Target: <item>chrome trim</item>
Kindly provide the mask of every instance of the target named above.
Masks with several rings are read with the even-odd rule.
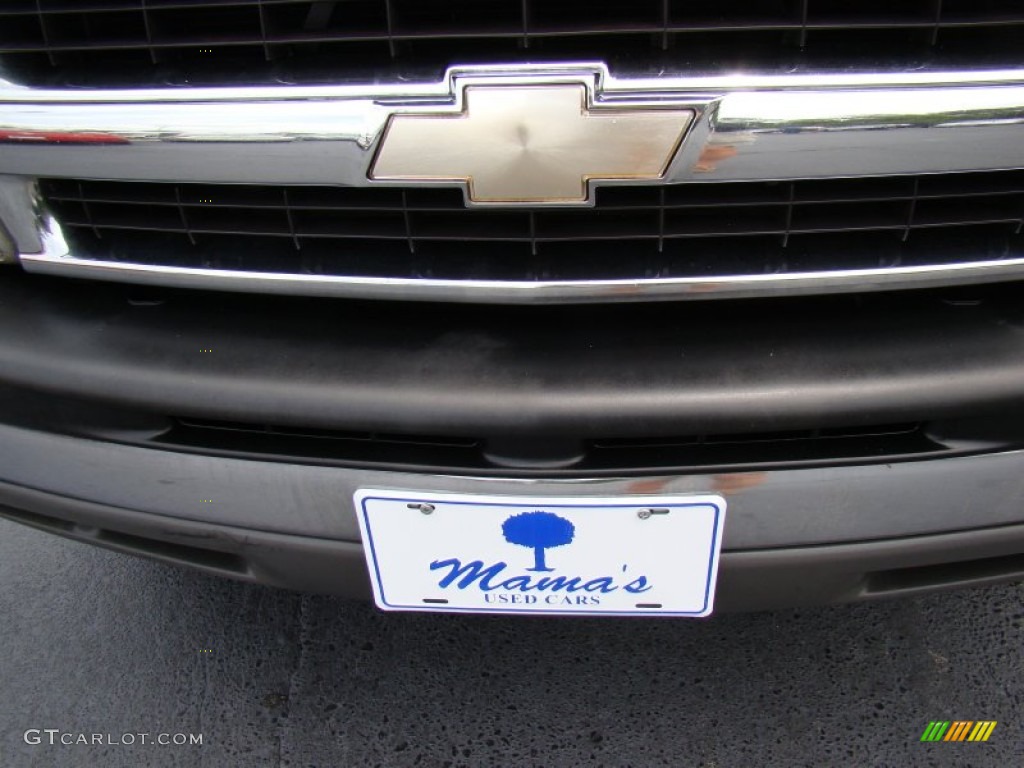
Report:
[[[876,88],[913,86],[932,87],[955,85],[1024,85],[1024,68],[944,70],[922,69],[889,71],[804,72],[762,74],[743,72],[724,74],[665,71],[657,75],[615,75],[603,64],[591,62],[566,62],[562,63],[455,66],[449,69],[440,89],[434,80],[393,81],[373,83],[340,83],[336,85],[258,85],[203,87],[143,87],[127,89],[62,89],[31,87],[0,78],[0,101],[27,103],[155,102],[235,101],[296,99],[367,98],[389,99],[432,98],[450,90],[443,84],[459,77],[497,76],[565,75],[593,71],[599,79],[599,89],[611,92],[630,89],[659,90],[669,83],[682,90],[717,93],[730,91],[807,89],[812,90]]]
[[[12,239],[8,234],[0,221],[0,264],[14,264],[16,261],[16,256],[14,248],[14,244]]]
[[[0,176],[0,238],[6,232],[12,239],[15,251],[26,253],[35,253],[43,251],[42,234],[46,228],[41,217],[41,205],[34,180],[15,176]]]
[[[737,298],[771,295],[801,295],[861,292],[1016,280],[1024,278],[1024,258],[906,267],[704,277],[624,280],[516,281],[453,280],[267,273],[159,266],[92,260],[71,255],[55,221],[50,220],[43,253],[23,255],[19,259],[28,272],[150,285],[261,293],[466,303],[527,304],[580,304],[584,303]]]
[[[700,158],[688,170],[688,178],[720,181],[783,180],[1011,169],[1024,166],[1024,86],[812,92],[751,92],[732,94],[721,99],[712,121],[712,133]]]
[[[0,174],[179,182],[369,185],[368,170],[389,115],[407,109],[456,105],[464,86],[476,82],[521,84],[552,77],[593,86],[596,105],[665,99],[690,105],[705,122],[701,151],[688,145],[666,175],[667,182],[766,180],[1006,169],[1023,167],[1024,69],[972,72],[873,74],[617,78],[599,63],[456,68],[439,83],[341,85],[334,87],[279,87],[63,91],[0,86]]]

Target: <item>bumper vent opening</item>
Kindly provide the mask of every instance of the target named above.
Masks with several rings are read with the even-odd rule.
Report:
[[[871,594],[900,593],[928,590],[943,587],[960,587],[1012,580],[1024,580],[1024,554],[1013,555],[890,570],[873,573],[868,576],[866,591]]]
[[[368,465],[439,466],[474,467],[481,465],[479,440],[454,436],[389,434],[186,418],[173,419],[173,427],[156,440],[161,444],[197,451],[226,455],[249,456],[286,461],[300,459],[319,461],[356,463]]]
[[[231,553],[130,534],[114,530],[81,526],[58,518],[9,507],[0,507],[0,517],[5,517],[29,526],[77,540],[95,544],[126,553],[134,554],[236,576],[248,574],[249,570],[244,559]]]
[[[764,433],[716,434],[579,441],[580,450],[570,461],[550,462],[550,441],[536,436],[532,454],[529,439],[517,440],[516,462],[491,457],[491,446],[504,443],[484,438],[376,434],[181,418],[175,420],[175,427],[157,439],[160,444],[178,449],[222,455],[381,468],[428,471],[470,471],[500,474],[537,474],[638,473],[840,463],[883,459],[896,460],[949,452],[948,448],[929,437],[920,423],[846,426]]]

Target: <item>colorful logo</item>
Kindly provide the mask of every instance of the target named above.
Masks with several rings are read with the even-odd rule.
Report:
[[[930,721],[920,739],[923,742],[951,741],[960,742],[964,741],[977,742],[987,741],[998,723],[994,721]]]

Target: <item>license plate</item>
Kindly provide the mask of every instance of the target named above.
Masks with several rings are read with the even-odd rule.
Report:
[[[459,495],[386,490],[360,489],[354,496],[376,603],[384,610],[486,613],[542,613],[549,614],[707,616],[712,610],[726,504],[722,496],[700,495],[653,497],[553,498]]]

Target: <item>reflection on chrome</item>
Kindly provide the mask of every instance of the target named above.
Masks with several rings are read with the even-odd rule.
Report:
[[[289,87],[56,91],[0,88],[0,137],[9,137],[0,154],[0,173],[125,180],[371,185],[369,173],[383,130],[392,115],[460,107],[465,88],[477,84],[577,83],[587,87],[597,105],[664,104],[690,108],[696,116],[691,137],[665,175],[667,182],[768,180],[1005,169],[1024,165],[1020,150],[1024,112],[1024,71],[766,76],[663,77],[634,79],[610,76],[601,63],[457,68],[439,83]],[[104,138],[104,142],[71,141],[68,136]]]
[[[1024,277],[1024,259],[994,259],[930,265],[762,274],[719,275],[708,277],[567,280],[555,281],[406,278],[387,276],[368,276],[268,273],[103,261],[72,255],[56,223],[48,219],[44,253],[22,255],[20,260],[28,272],[163,286],[261,293],[472,303],[545,304],[735,298],[770,295],[792,295],[849,292],[1017,280]]]

